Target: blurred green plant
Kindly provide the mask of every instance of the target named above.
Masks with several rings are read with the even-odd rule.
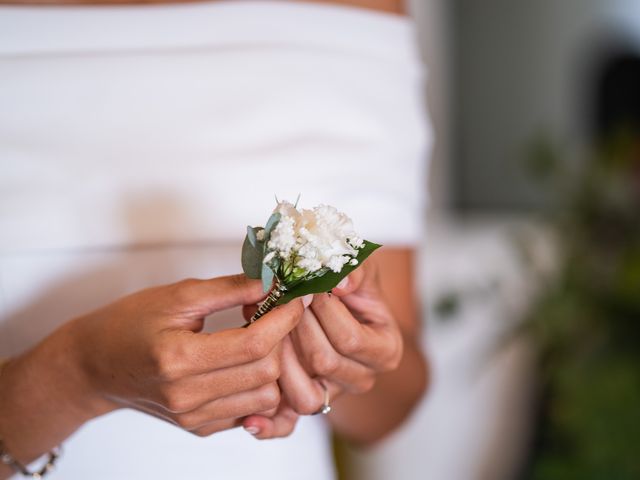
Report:
[[[529,167],[548,189],[550,201],[547,216],[559,235],[560,264],[553,281],[548,283],[524,326],[537,342],[540,351],[542,388],[540,419],[533,456],[526,477],[535,480],[623,480],[640,479],[640,136],[621,129],[593,153],[569,161],[550,143],[539,138],[532,147]]]

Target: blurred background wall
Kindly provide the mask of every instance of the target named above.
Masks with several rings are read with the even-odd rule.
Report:
[[[591,131],[598,69],[615,42],[626,42],[640,51],[640,3],[636,0],[540,0],[524,2],[513,2],[506,0],[454,0],[446,3],[450,20],[450,48],[453,52],[452,90],[453,125],[453,201],[456,206],[468,210],[519,210],[535,208],[544,203],[545,196],[522,167],[527,146],[539,136],[549,135],[568,143],[583,142]]]
[[[534,0],[523,2],[504,0],[410,0],[411,10],[418,25],[420,44],[428,70],[427,100],[435,135],[430,182],[431,201],[426,245],[422,257],[421,292],[425,301],[425,344],[433,368],[431,390],[409,423],[382,445],[367,452],[354,452],[349,479],[368,480],[398,479],[495,480],[506,479],[640,478],[640,464],[623,445],[640,442],[639,435],[627,432],[637,416],[623,408],[640,395],[638,361],[619,343],[619,337],[638,339],[638,329],[611,326],[640,321],[640,186],[629,185],[639,168],[621,154],[603,170],[595,160],[595,146],[609,127],[640,110],[640,81],[634,82],[634,72],[619,70],[632,58],[640,59],[640,0]],[[553,182],[540,182],[540,168],[555,171]],[[531,333],[513,341],[513,333],[523,324]],[[548,211],[562,212],[563,222],[558,225]],[[614,360],[616,352],[625,352],[625,361]],[[616,429],[628,433],[614,439]]]

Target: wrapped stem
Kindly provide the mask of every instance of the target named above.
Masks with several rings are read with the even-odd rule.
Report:
[[[270,311],[275,307],[277,302],[282,296],[287,289],[280,281],[276,278],[274,285],[269,294],[263,303],[259,307],[255,314],[250,318],[249,324],[251,324]]]

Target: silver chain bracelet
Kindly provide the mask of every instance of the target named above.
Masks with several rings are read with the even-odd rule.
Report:
[[[49,452],[46,464],[38,471],[30,471],[22,464],[18,461],[7,451],[2,439],[0,439],[0,461],[4,464],[12,468],[17,472],[26,477],[34,479],[41,479],[54,468],[55,464],[61,453],[60,448],[55,448]]]
[[[61,450],[58,446],[49,452],[46,464],[42,468],[37,471],[31,472],[22,464],[13,457],[7,450],[2,438],[0,438],[0,462],[26,477],[34,479],[41,479],[54,468],[54,466],[61,453]],[[0,359],[0,374],[8,362],[9,359]]]

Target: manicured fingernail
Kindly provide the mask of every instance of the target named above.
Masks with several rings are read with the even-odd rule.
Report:
[[[342,279],[336,287],[337,288],[343,289],[347,287],[349,283],[349,281],[348,277],[346,277]]]
[[[245,430],[246,431],[252,435],[257,435],[260,431],[260,429],[258,427],[254,426],[250,426],[246,427],[243,427]]]
[[[309,294],[303,297],[302,296],[302,301],[305,308],[306,308],[312,303],[314,295],[313,294]]]

